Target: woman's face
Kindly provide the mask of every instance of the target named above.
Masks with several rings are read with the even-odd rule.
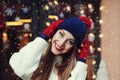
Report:
[[[54,55],[59,55],[64,54],[68,52],[72,49],[75,44],[75,39],[71,33],[63,29],[59,29],[61,30],[58,30],[55,34],[52,39],[52,44],[51,51],[52,51]]]

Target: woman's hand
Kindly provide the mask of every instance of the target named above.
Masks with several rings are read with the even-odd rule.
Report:
[[[79,60],[85,63],[86,63],[86,60],[88,56],[89,51],[89,47],[90,43],[88,39],[88,36],[86,36],[83,44],[84,45],[79,55]],[[84,22],[85,22],[87,29],[87,30],[91,30],[93,26],[93,21],[89,18],[85,16],[81,16],[80,19],[81,20]]]
[[[42,34],[40,34],[40,38],[41,37],[46,40],[47,40],[52,37],[55,32],[57,28],[63,21],[64,20],[59,20],[54,22],[44,30]]]

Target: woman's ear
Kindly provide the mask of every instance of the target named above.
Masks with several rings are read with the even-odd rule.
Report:
[[[52,39],[51,37],[48,41],[50,44],[52,40]]]

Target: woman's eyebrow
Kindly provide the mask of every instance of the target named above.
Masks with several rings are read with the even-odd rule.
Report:
[[[63,34],[64,36],[65,34],[65,33],[63,29],[61,30]],[[75,41],[75,39],[70,39],[72,38],[68,39],[71,40]]]
[[[70,38],[69,40],[76,42],[75,41],[75,40]]]
[[[61,30],[63,34],[64,36],[65,34],[64,30]]]

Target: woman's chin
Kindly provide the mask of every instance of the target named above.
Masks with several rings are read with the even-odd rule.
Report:
[[[59,55],[54,51],[51,52],[55,55]]]
[[[59,55],[61,54],[57,51],[53,49],[50,51],[55,55]]]

